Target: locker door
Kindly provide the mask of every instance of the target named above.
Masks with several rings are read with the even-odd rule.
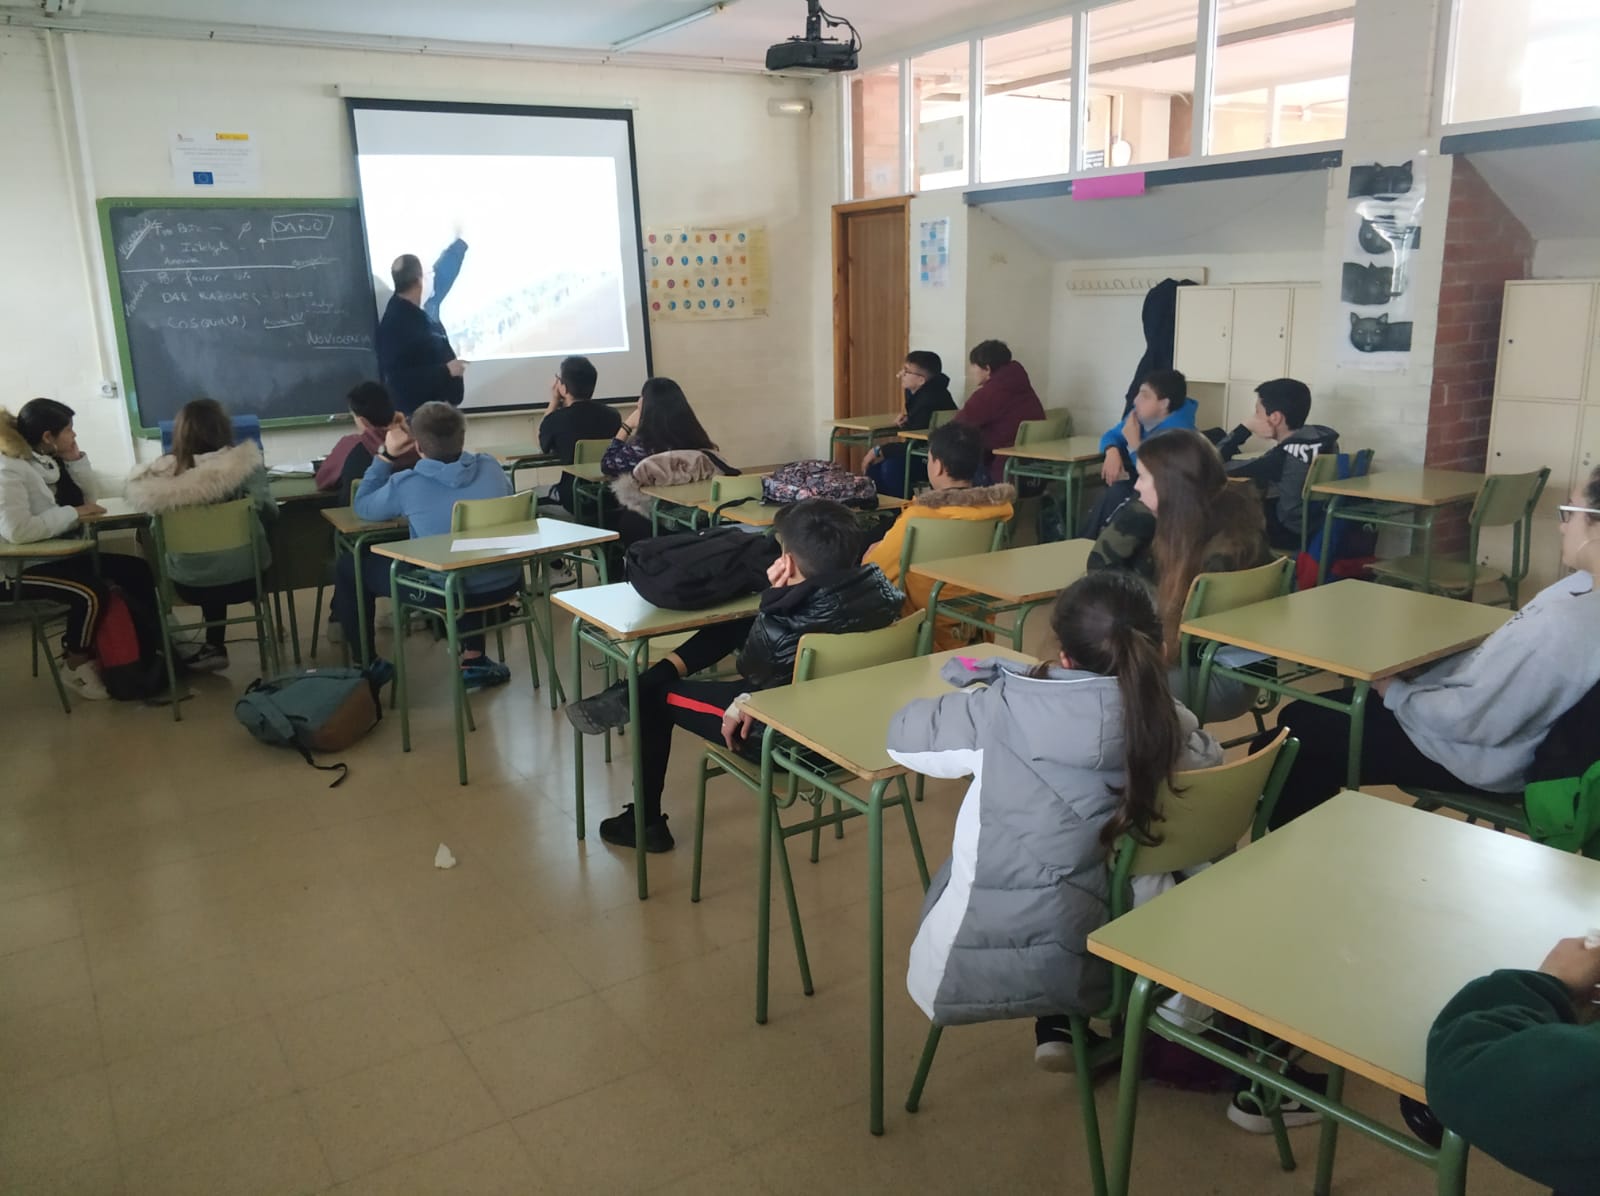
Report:
[[[1582,397],[1585,363],[1590,345],[1591,309],[1594,286],[1588,283],[1514,283],[1507,283],[1501,329],[1496,394],[1512,398],[1532,398],[1577,401]]]
[[[1233,294],[1231,288],[1185,287],[1178,290],[1177,295],[1174,364],[1191,381],[1226,382],[1228,378],[1229,348],[1232,324]]]
[[[1284,376],[1288,366],[1288,340],[1290,321],[1290,289],[1286,287],[1241,287],[1234,292],[1232,348],[1229,379],[1260,381]]]
[[[1316,286],[1302,286],[1293,288],[1287,375],[1305,382],[1315,390],[1321,367],[1321,351],[1320,334],[1322,330],[1321,288]]]

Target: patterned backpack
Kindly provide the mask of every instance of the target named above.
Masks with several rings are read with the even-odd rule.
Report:
[[[876,486],[871,479],[856,475],[838,465],[819,459],[809,459],[783,465],[763,480],[762,499],[763,503],[784,505],[810,498],[822,498],[832,500],[852,508],[868,510],[876,509],[878,503]]]

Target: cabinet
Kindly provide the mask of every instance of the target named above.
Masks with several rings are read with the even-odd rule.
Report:
[[[1233,327],[1229,378],[1257,382],[1284,376],[1287,370],[1291,293],[1288,287],[1247,287],[1234,290]]]
[[[1174,356],[1174,364],[1191,381],[1224,383],[1229,379],[1230,340],[1233,324],[1233,294],[1231,288],[1201,287],[1183,287],[1177,293]]]
[[[1319,374],[1321,353],[1318,335],[1321,325],[1321,288],[1316,286],[1299,286],[1293,288],[1289,338],[1289,352],[1286,376],[1309,382]]]
[[[1578,401],[1584,396],[1585,367],[1590,347],[1594,285],[1586,282],[1529,282],[1508,282],[1505,292],[1496,383],[1496,396]]]

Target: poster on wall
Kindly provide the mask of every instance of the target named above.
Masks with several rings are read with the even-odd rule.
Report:
[[[654,322],[689,322],[766,317],[770,299],[770,270],[767,234],[763,225],[710,227],[660,226],[645,228],[645,273],[648,310]]]
[[[169,155],[174,184],[181,188],[201,190],[259,190],[261,186],[261,169],[259,145],[246,131],[173,131],[169,145]]]
[[[1341,271],[1341,321],[1337,363],[1342,366],[1370,370],[1399,370],[1407,367],[1412,344],[1416,252],[1420,245],[1425,186],[1425,157],[1420,153],[1407,158],[1395,154],[1392,164],[1376,163],[1355,165],[1350,169]]]
[[[919,225],[918,251],[919,255],[919,285],[926,288],[942,289],[949,285],[950,218],[941,218],[930,221],[921,221]]]

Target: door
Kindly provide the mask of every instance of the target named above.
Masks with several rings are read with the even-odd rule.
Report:
[[[1192,382],[1222,383],[1228,381],[1229,341],[1233,309],[1232,291],[1228,288],[1184,287],[1177,291],[1174,364]]]
[[[1587,283],[1536,283],[1508,283],[1503,310],[1496,391],[1497,396],[1578,401],[1582,395],[1586,354],[1590,341],[1590,308],[1594,287]]]
[[[1532,523],[1528,575],[1520,593],[1524,599],[1558,578],[1561,572],[1559,535],[1555,508],[1565,500],[1570,487],[1574,442],[1579,439],[1580,408],[1570,403],[1507,400],[1495,398],[1487,466],[1488,473],[1526,473],[1547,466],[1552,470]],[[1478,563],[1504,569],[1512,563],[1513,539],[1510,528],[1489,528],[1480,533]]]
[[[1287,375],[1313,386],[1319,373],[1319,337],[1321,330],[1321,288],[1317,286],[1298,286],[1293,289],[1290,325]]]
[[[837,205],[834,209],[834,417],[877,414],[899,409],[904,399],[896,375],[909,347],[909,197],[898,197]],[[851,452],[852,465],[860,453]]]
[[[1286,287],[1240,287],[1234,291],[1232,348],[1229,379],[1259,381],[1283,377],[1287,368],[1290,307],[1290,290]]]

